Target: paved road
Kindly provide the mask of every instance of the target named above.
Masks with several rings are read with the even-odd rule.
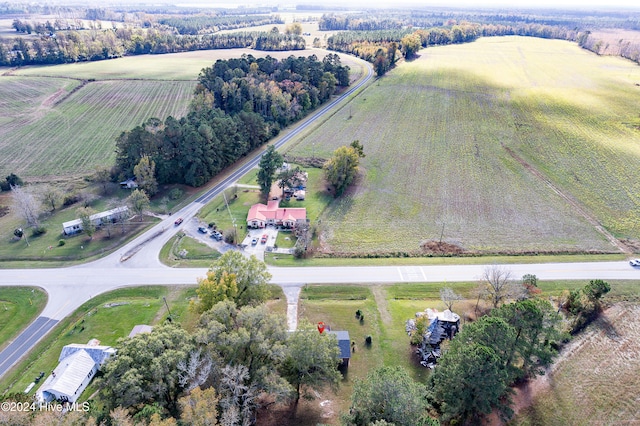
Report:
[[[203,194],[195,201],[161,222],[117,251],[101,259],[82,265],[67,268],[53,269],[38,269],[0,270],[0,285],[15,286],[25,285],[42,287],[47,292],[49,297],[45,308],[39,317],[12,342],[4,351],[0,352],[0,376],[43,337],[55,324],[94,296],[124,286],[152,284],[195,284],[197,278],[205,275],[206,269],[177,270],[169,268],[161,264],[158,254],[165,243],[188,223],[206,203],[217,196],[258,164],[262,154],[258,154],[232,172],[217,185]],[[276,148],[280,148],[304,130],[315,124],[317,119],[333,109],[365,85],[373,75],[372,68],[368,63],[361,61],[368,73],[345,92],[298,124],[275,142]],[[174,222],[177,217],[182,217],[185,221],[179,226],[175,226]],[[286,293],[292,297],[297,295],[296,290]]]
[[[258,155],[200,198],[135,239],[120,250],[102,259],[82,265],[67,268],[51,269],[26,269],[0,270],[0,284],[10,286],[37,286],[46,290],[49,296],[48,302],[40,317],[33,323],[7,348],[0,355],[0,376],[24,353],[49,331],[54,324],[68,315],[89,299],[97,295],[120,287],[138,285],[195,285],[198,277],[205,276],[205,268],[173,269],[161,264],[158,257],[161,247],[198,212],[203,205],[229,186],[258,163],[260,156]],[[303,283],[378,283],[478,281],[485,267],[481,265],[456,265],[452,266],[347,267],[268,268],[273,276],[272,282],[283,286],[291,304]],[[535,274],[540,280],[567,279],[639,279],[640,271],[631,268],[627,262],[620,262],[508,265],[514,276],[519,277],[528,273]],[[286,136],[277,142],[277,146],[281,146],[354,91],[371,78],[371,68],[367,67],[370,75],[347,93],[319,111]],[[172,222],[178,217],[183,217],[185,222],[177,228]]]

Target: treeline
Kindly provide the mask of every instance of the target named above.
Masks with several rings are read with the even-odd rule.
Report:
[[[267,32],[245,32],[199,36],[177,35],[171,30],[159,28],[145,29],[126,27],[104,30],[76,31],[59,31],[50,36],[46,36],[33,40],[18,37],[11,41],[4,40],[0,41],[0,66],[13,66],[54,64],[109,59],[129,55],[174,53],[198,50],[234,48],[251,48],[269,51],[302,50],[306,47],[303,37],[292,34],[281,34],[275,31]]]
[[[358,31],[395,30],[400,30],[403,26],[403,21],[396,19],[389,19],[366,16],[355,16],[346,14],[342,15],[330,14],[324,14],[319,20],[318,25],[320,31],[335,31],[339,30]]]
[[[198,15],[200,16],[173,17],[164,17],[157,20],[157,23],[175,28],[181,35],[191,35],[211,33],[217,32],[223,30],[228,30],[262,25],[279,24],[285,24],[279,15],[261,15],[239,16],[210,16]]]
[[[622,57],[633,61],[640,64],[640,41],[636,40],[627,40],[617,37],[613,34],[607,39],[603,39],[598,36],[588,31],[580,34],[577,40],[579,46],[600,55],[613,55]]]
[[[640,30],[640,13],[627,10],[617,12],[615,9],[594,11],[590,10],[554,10],[550,11],[538,10],[524,10],[512,13],[498,13],[494,11],[464,10],[459,9],[441,10],[436,12],[420,10],[404,11],[400,10],[392,11],[384,11],[384,14],[370,13],[342,15],[331,13],[324,14],[319,21],[320,30],[342,31],[349,30],[355,31],[362,30],[390,30],[404,28],[424,28],[450,26],[457,22],[472,22],[480,24],[525,25],[530,24],[571,28],[583,31],[604,28],[617,28],[633,30]]]
[[[157,183],[183,183],[193,186],[203,185],[220,171],[279,133],[281,128],[303,117],[311,110],[330,98],[337,86],[349,85],[349,68],[341,65],[338,55],[329,54],[321,62],[314,56],[296,58],[292,56],[280,61],[269,56],[257,59],[250,55],[244,55],[239,59],[219,60],[211,67],[203,69],[190,110],[186,117],[179,119],[169,117],[163,122],[157,119],[150,119],[146,123],[120,135],[116,144],[116,172],[122,177],[133,177],[133,169],[145,155],[155,162]]]
[[[410,58],[416,54],[419,49],[431,46],[464,43],[473,41],[480,37],[515,35],[575,41],[579,34],[576,30],[569,30],[563,27],[535,24],[504,25],[498,24],[482,24],[463,22],[449,26],[424,29],[412,29],[369,31],[355,31],[341,32],[333,35],[327,39],[328,49],[355,55],[374,64],[377,75],[383,75],[396,62],[396,53],[401,53],[406,58]]]

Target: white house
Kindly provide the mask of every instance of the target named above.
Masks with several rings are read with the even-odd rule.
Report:
[[[87,344],[71,344],[64,347],[61,352],[58,365],[36,393],[38,400],[44,402],[49,402],[54,400],[73,403],[77,400],[105,361],[117,351],[113,348],[108,346],[100,346],[94,341]]]
[[[123,219],[127,213],[128,209],[126,206],[122,206],[106,211],[97,213],[90,216],[91,221],[98,227],[109,221],[113,222]],[[63,233],[66,235],[70,235],[81,232],[83,229],[81,218],[62,223],[63,229]]]

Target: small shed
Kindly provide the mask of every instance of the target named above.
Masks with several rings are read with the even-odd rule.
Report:
[[[341,330],[343,331],[327,331],[327,334],[331,334],[336,335],[338,341],[338,345],[340,350],[340,356],[342,360],[341,366],[348,367],[351,354],[351,344],[350,337],[348,331]]]
[[[120,182],[120,187],[124,189],[134,189],[138,188],[138,185],[135,177],[132,177],[122,182]]]

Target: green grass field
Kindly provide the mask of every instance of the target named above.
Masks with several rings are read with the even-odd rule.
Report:
[[[47,294],[39,288],[21,287],[0,287],[0,350],[7,346],[12,339],[32,321],[35,319],[45,306],[47,299]]]
[[[292,148],[291,155],[328,157],[334,149],[358,139],[365,147],[360,179],[351,192],[328,208],[322,216],[324,241],[330,250],[348,252],[418,250],[422,241],[439,239],[481,252],[564,251],[615,250],[573,206],[515,159],[507,148],[534,167],[618,237],[639,238],[640,132],[626,123],[636,118],[640,102],[639,90],[640,70],[635,64],[618,58],[599,57],[569,42],[515,37],[482,38],[473,43],[422,50],[418,59],[403,64],[375,83],[313,133]]]
[[[98,165],[111,165],[115,158],[114,148],[117,136],[153,117],[164,119],[168,116],[181,117],[186,113],[199,73],[202,69],[213,65],[217,59],[239,57],[243,54],[281,58],[291,56],[308,56],[314,54],[321,59],[327,52],[315,49],[291,52],[260,52],[247,49],[227,49],[190,52],[176,54],[135,56],[103,61],[47,66],[24,67],[17,70],[0,67],[0,133],[4,136],[0,143],[0,148],[4,154],[0,159],[0,177],[13,173],[31,181],[78,177],[91,173]],[[362,65],[342,54],[344,62],[354,67],[354,77],[362,74]]]
[[[51,94],[56,85],[45,85],[37,97],[27,104],[20,102],[0,106],[3,116],[10,117],[10,121],[0,123],[0,131],[4,136],[1,145],[4,154],[0,160],[0,170],[3,176],[13,172],[24,178],[44,180],[85,175],[91,173],[99,165],[111,165],[115,158],[115,140],[120,133],[141,124],[151,117],[182,116],[186,111],[188,102],[195,86],[195,82],[157,81],[99,81],[87,83],[71,94],[69,88],[79,82],[75,80],[49,79],[60,85],[67,84]],[[0,77],[0,91],[9,91],[16,83],[28,88],[31,80],[41,82],[43,78],[15,77]],[[26,96],[27,89],[20,95]]]

